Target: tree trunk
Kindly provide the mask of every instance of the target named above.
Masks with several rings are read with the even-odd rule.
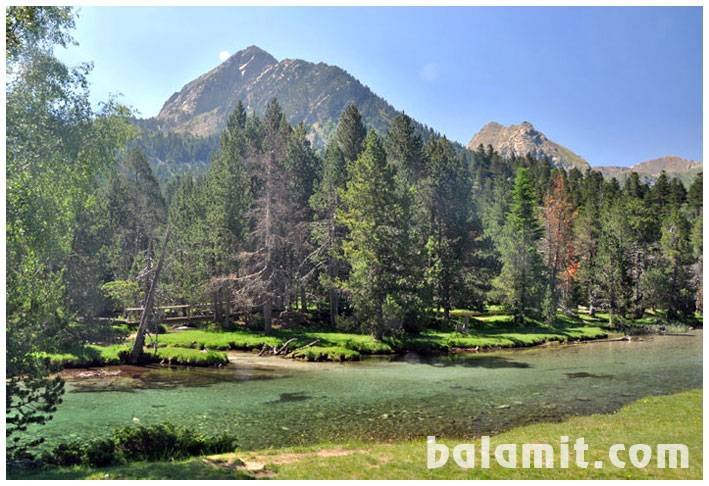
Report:
[[[336,323],[338,312],[338,303],[337,294],[332,286],[329,290],[330,317],[330,321],[332,328],[336,328]]]
[[[336,323],[339,309],[338,296],[333,284],[336,274],[335,258],[334,258],[332,253],[336,240],[335,210],[333,211],[330,217],[329,230],[329,241],[328,264],[329,286],[328,292],[330,312],[330,321],[332,329],[336,328]]]
[[[221,317],[219,300],[220,296],[220,294],[218,290],[217,290],[212,293],[213,305],[213,314],[214,322],[219,322]]]
[[[160,258],[144,304],[144,306],[135,340],[134,345],[129,357],[130,363],[137,363],[143,353],[143,349],[145,341],[145,335],[152,312],[155,292],[156,291],[160,273],[165,257],[167,243],[169,239],[171,227],[168,225],[164,241],[162,247]]]
[[[272,329],[272,305],[269,297],[265,302],[263,308],[264,326],[264,330],[265,334],[270,334]]]
[[[225,329],[229,329],[230,321],[230,316],[231,312],[230,305],[230,301],[228,297],[228,292],[225,292],[225,302],[224,323],[224,327]]]
[[[306,292],[305,285],[301,284],[300,288],[300,292],[301,296],[300,295],[301,305],[301,311],[306,314],[307,310]]]

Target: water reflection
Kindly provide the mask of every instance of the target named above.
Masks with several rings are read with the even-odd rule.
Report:
[[[609,379],[613,377],[612,375],[601,375],[585,372],[575,372],[571,373],[565,373],[565,375],[569,378],[575,379],[578,378],[590,378]]]
[[[143,390],[167,390],[188,387],[206,387],[222,383],[231,383],[247,381],[277,379],[287,375],[274,369],[255,369],[238,367],[222,369],[180,367],[176,368],[146,367],[137,373],[134,367],[110,367],[112,371],[109,377],[81,378],[67,378],[68,384],[68,393],[89,393],[116,392],[133,393]]]
[[[437,367],[449,367],[454,366],[487,368],[491,369],[500,368],[530,368],[532,365],[528,363],[517,361],[509,357],[484,353],[482,354],[464,354],[442,355],[421,355],[413,353],[409,353],[405,355],[389,357],[387,361],[394,362],[400,362],[422,364]]]

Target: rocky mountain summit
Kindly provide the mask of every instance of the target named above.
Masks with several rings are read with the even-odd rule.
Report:
[[[249,113],[253,111],[262,116],[269,100],[273,97],[277,99],[290,123],[296,124],[302,121],[310,131],[316,146],[324,146],[332,133],[344,108],[351,103],[356,103],[367,126],[383,132],[389,127],[392,119],[400,113],[343,69],[323,63],[313,63],[298,59],[286,59],[279,61],[267,52],[254,45],[233,55],[215,68],[187,84],[166,101],[155,120],[162,129],[199,136],[211,135],[223,129],[230,114],[240,99]],[[427,129],[420,124],[415,124],[421,132]]]
[[[554,166],[570,169],[574,167],[584,170],[590,167],[587,161],[572,151],[550,140],[541,132],[535,129],[531,123],[525,121],[518,125],[511,125],[507,127],[495,122],[488,123],[477,133],[473,137],[466,147],[471,150],[476,150],[481,144],[486,148],[489,144],[504,157],[508,157],[512,155],[523,156],[528,153],[540,160],[547,157]]]

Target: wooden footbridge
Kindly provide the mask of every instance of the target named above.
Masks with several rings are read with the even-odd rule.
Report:
[[[202,305],[181,305],[163,306],[155,308],[157,311],[157,321],[166,324],[181,324],[211,320],[214,320],[214,311],[212,306],[204,304]],[[144,309],[143,307],[125,308],[123,318],[114,320],[113,322],[129,324],[138,324],[142,313]]]

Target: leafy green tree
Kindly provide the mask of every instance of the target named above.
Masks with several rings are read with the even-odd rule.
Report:
[[[126,119],[128,111],[111,103],[106,104],[100,114],[93,113],[89,103],[86,77],[88,65],[71,70],[52,56],[54,42],[62,45],[70,39],[65,30],[74,24],[69,10],[56,7],[17,7],[6,9],[7,70],[12,73],[6,84],[6,265],[6,453],[10,461],[21,460],[28,449],[40,443],[42,439],[24,439],[18,434],[34,424],[42,424],[49,420],[61,400],[63,385],[61,378],[49,378],[45,362],[38,357],[39,352],[61,350],[67,343],[66,329],[73,317],[66,304],[66,263],[73,239],[77,213],[94,203],[91,195],[98,182],[98,177],[116,163],[116,156],[132,135]]]
[[[630,309],[636,319],[642,318],[645,310],[643,295],[642,276],[651,264],[653,249],[657,242],[657,237],[660,231],[659,223],[651,208],[642,199],[630,197],[622,201],[625,218],[627,225],[625,234],[624,249],[626,255],[628,267],[628,277],[632,293],[629,303]]]
[[[70,7],[11,6],[7,6],[6,11],[6,55],[8,60],[12,62],[16,61],[23,55],[27,55],[33,49],[41,50],[46,52],[56,45],[64,47],[73,40],[67,30],[74,29],[74,17]]]
[[[687,192],[685,188],[683,183],[677,178],[672,178],[669,184],[669,188],[668,203],[674,206],[678,207],[685,203],[687,196]]]
[[[527,168],[519,168],[516,175],[512,202],[502,234],[499,248],[501,253],[502,269],[494,284],[502,296],[503,303],[513,312],[516,322],[523,324],[525,317],[538,312],[542,290],[541,263],[541,256],[538,251],[538,244],[542,233],[535,206],[535,191]]]
[[[116,280],[132,280],[141,284],[143,292],[147,290],[146,266],[152,263],[153,242],[157,231],[166,221],[166,207],[159,185],[145,156],[137,149],[133,147],[100,183],[91,196],[94,202],[90,207],[80,208],[75,217],[75,228],[67,263],[67,304],[86,319],[100,315],[110,310],[100,288],[103,283]],[[107,327],[94,322],[91,328]]]
[[[411,118],[404,114],[395,117],[392,121],[392,127],[388,130],[385,142],[385,146],[387,150],[387,156],[402,180],[404,180],[413,185],[419,182],[424,176],[426,169],[426,164],[424,158],[424,154],[423,143],[420,136],[416,133]]]
[[[244,247],[243,241],[248,230],[247,214],[251,203],[251,186],[245,164],[247,149],[247,142],[245,134],[246,116],[243,105],[239,102],[227,121],[227,126],[221,135],[218,150],[213,156],[202,186],[198,191],[204,204],[205,218],[204,225],[200,222],[195,224],[206,227],[204,234],[207,238],[204,247],[210,280],[209,292],[213,306],[216,320],[226,327],[230,325],[231,279],[228,277],[239,270],[237,255]]]

